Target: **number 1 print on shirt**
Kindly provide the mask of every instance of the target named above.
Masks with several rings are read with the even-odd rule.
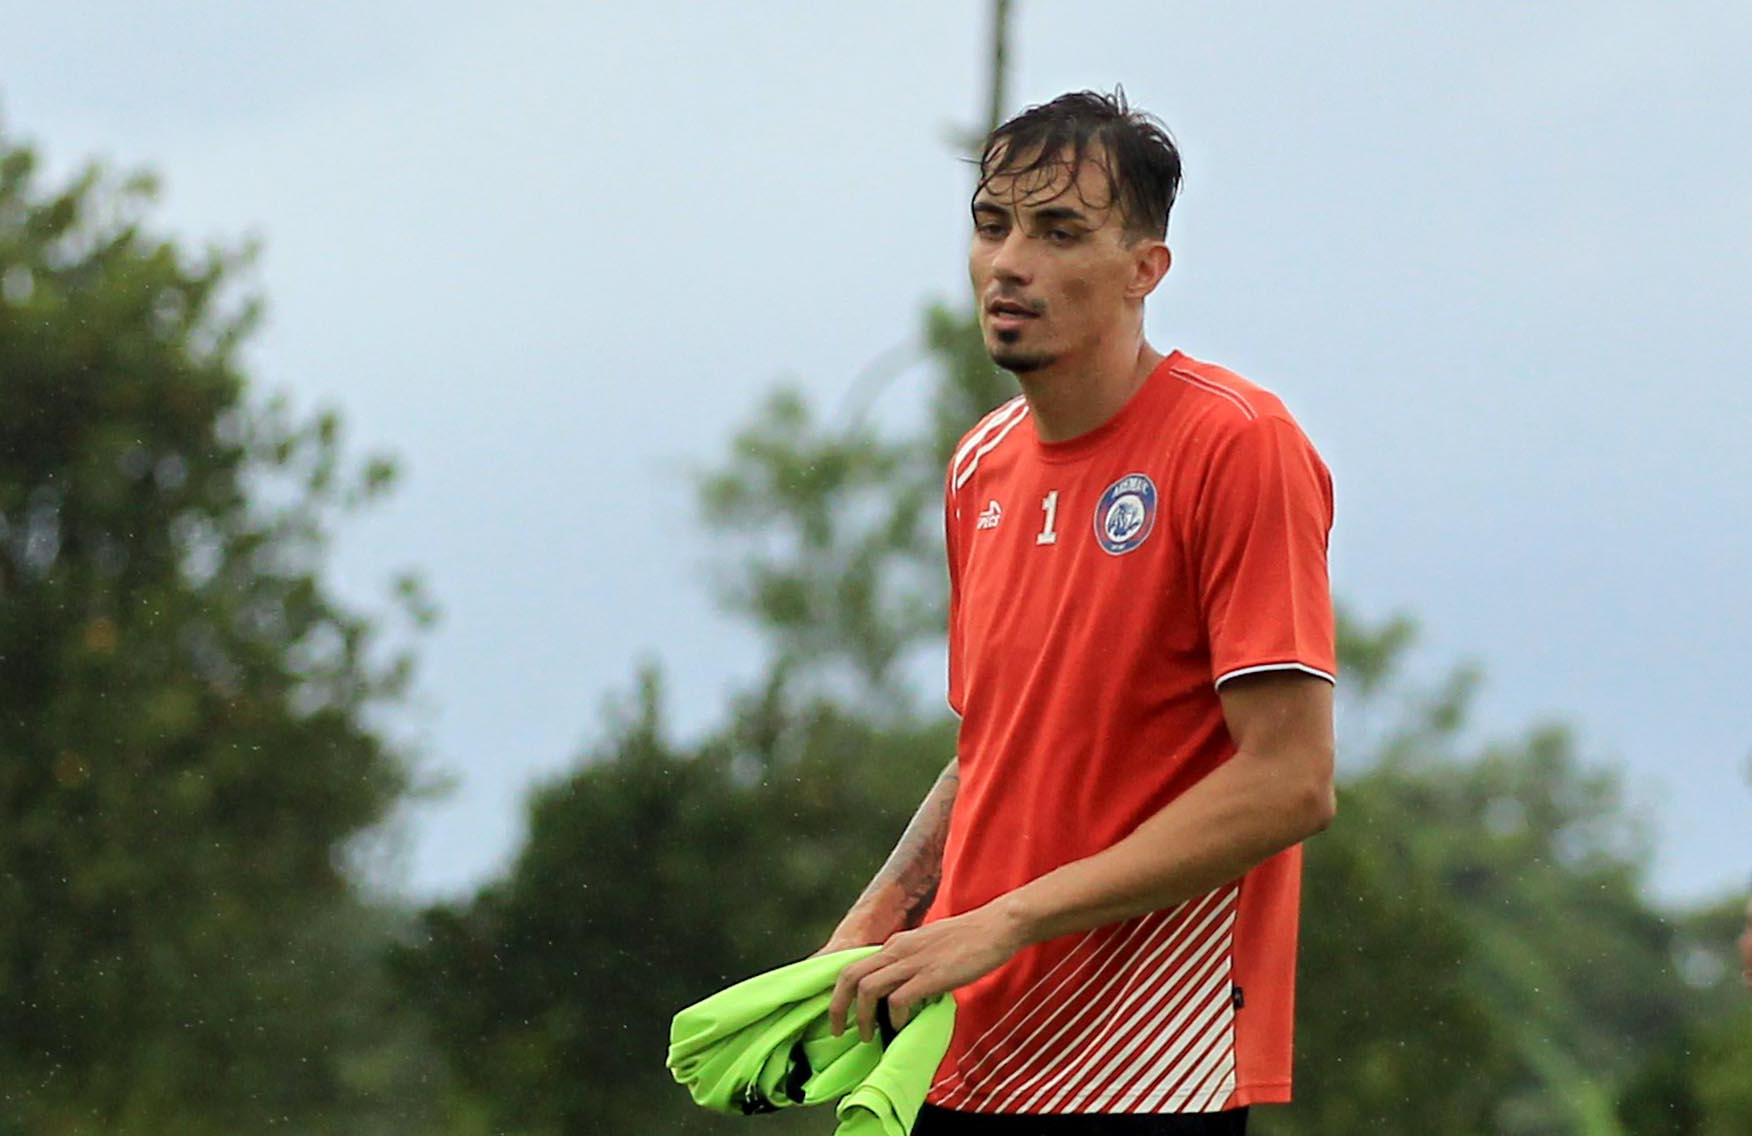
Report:
[[[1042,500],[1042,507],[1045,513],[1045,519],[1041,531],[1037,534],[1036,541],[1037,545],[1048,545],[1056,543],[1056,515],[1059,493],[1056,489],[1048,493]]]

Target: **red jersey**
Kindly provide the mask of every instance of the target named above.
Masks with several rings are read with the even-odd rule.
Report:
[[[1333,514],[1330,473],[1277,397],[1226,371],[1176,352],[1164,359],[1112,420],[1068,442],[1041,442],[1022,397],[991,412],[958,446],[947,474],[946,517],[950,577],[949,702],[962,717],[958,746],[960,778],[932,920],[974,909],[1060,866],[1110,847],[1235,753],[1216,690],[1228,678],[1264,670],[1297,669],[1331,680],[1337,668],[1325,552]],[[977,1112],[1205,1112],[1289,1099],[1300,846],[1278,853],[1238,880],[1175,907],[1034,945],[957,993],[956,1032],[928,1099],[940,1107]]]

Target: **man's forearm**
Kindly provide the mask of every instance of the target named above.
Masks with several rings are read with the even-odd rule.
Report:
[[[894,932],[917,926],[935,896],[940,879],[950,817],[959,785],[958,761],[952,759],[944,768],[883,865],[843,919],[833,939],[858,938],[878,943]]]
[[[1280,764],[1241,757],[1217,769],[1114,846],[1084,859],[1067,864],[995,900],[993,904],[1024,942],[1036,942],[1174,905],[1232,880],[1274,853],[1322,829],[1331,818],[1330,780],[1287,774]]]
[[[1330,788],[1315,771],[1286,768],[1286,762],[1252,758],[1244,752],[1220,766],[1108,849],[1062,866],[982,906],[888,938],[879,952],[848,965],[837,980],[828,1018],[836,1032],[851,1020],[865,1039],[875,1036],[877,1005],[886,998],[894,1026],[902,1027],[921,1000],[961,988],[1000,967],[1028,945],[1170,906],[1213,889],[1324,825],[1331,815]]]

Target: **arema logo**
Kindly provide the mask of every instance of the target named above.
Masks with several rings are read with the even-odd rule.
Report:
[[[1118,479],[1103,492],[1096,507],[1094,519],[1095,535],[1102,548],[1111,555],[1121,555],[1136,549],[1146,540],[1153,528],[1157,509],[1157,490],[1150,478],[1139,472]]]
[[[977,518],[977,530],[995,529],[1001,521],[1002,511],[1000,504],[993,498]]]

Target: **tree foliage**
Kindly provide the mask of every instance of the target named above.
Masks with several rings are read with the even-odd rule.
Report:
[[[348,469],[332,412],[297,422],[282,402],[252,405],[237,358],[257,311],[233,286],[248,250],[190,255],[149,231],[150,180],[116,181],[94,166],[58,188],[40,186],[36,154],[0,133],[0,511],[0,1018],[0,1114],[28,1132],[233,1132],[371,1111],[383,1054],[368,1051],[379,1025],[361,1022],[385,929],[362,905],[346,868],[350,848],[409,788],[409,762],[366,723],[370,712],[401,697],[410,671],[407,653],[377,659],[375,622],[336,603],[319,574],[332,519],[384,493],[395,471],[381,458]],[[414,578],[398,583],[402,606],[419,622],[428,614]]]
[[[530,804],[530,839],[509,875],[465,904],[441,906],[425,914],[421,943],[400,955],[406,987],[438,1008],[439,1034],[493,1131],[555,1132],[716,1130],[662,1074],[671,1013],[751,973],[810,953],[830,930],[853,866],[893,836],[889,828],[953,742],[941,727],[912,732],[873,725],[824,703],[789,718],[779,732],[762,727],[759,706],[747,706],[742,728],[684,747],[664,735],[658,680],[647,671],[633,700],[613,712],[607,736],[577,772],[540,790]]]

